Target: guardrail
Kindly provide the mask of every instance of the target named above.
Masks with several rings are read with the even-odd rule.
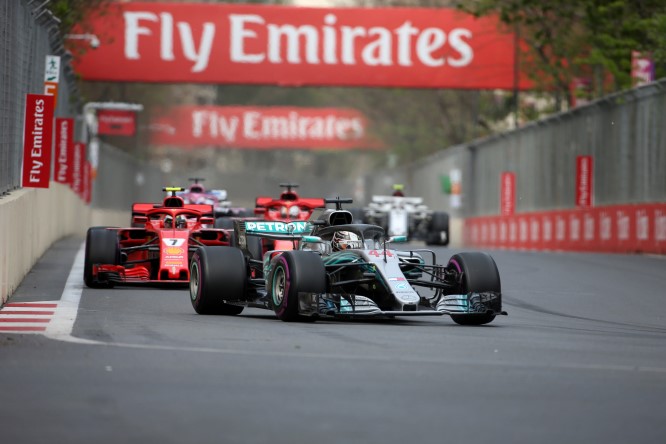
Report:
[[[603,98],[585,106],[532,123],[520,129],[443,150],[437,154],[389,172],[379,179],[375,176],[366,178],[366,198],[373,194],[385,194],[391,183],[405,183],[408,195],[422,196],[427,204],[435,209],[447,211],[453,216],[471,221],[471,226],[477,226],[473,218],[492,218],[500,214],[500,179],[502,172],[513,172],[515,176],[515,216],[534,215],[547,211],[576,209],[576,162],[578,156],[591,156],[593,164],[592,197],[593,206],[649,204],[666,202],[666,95],[666,78],[651,84]],[[459,174],[460,206],[452,205],[452,197],[444,192],[442,183],[455,174]],[[629,243],[621,251],[647,251],[639,245]],[[660,227],[660,219],[649,218],[650,227]],[[475,245],[510,246],[504,243],[481,244],[477,240]],[[467,227],[465,237],[469,242],[472,238]]]

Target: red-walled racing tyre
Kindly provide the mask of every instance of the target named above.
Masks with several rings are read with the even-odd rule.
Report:
[[[326,275],[324,266],[319,256],[315,253],[304,251],[287,251],[273,258],[270,272],[267,283],[268,294],[277,317],[284,321],[305,321],[311,319],[299,314],[299,303],[298,296],[300,292],[315,293],[326,293]]]

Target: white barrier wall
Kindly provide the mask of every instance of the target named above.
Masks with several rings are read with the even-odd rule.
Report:
[[[67,186],[52,182],[49,189],[19,189],[0,199],[0,305],[4,304],[12,294],[35,263],[54,242],[69,235],[78,235],[83,239],[88,227],[92,225],[129,225],[130,212],[92,210]]]

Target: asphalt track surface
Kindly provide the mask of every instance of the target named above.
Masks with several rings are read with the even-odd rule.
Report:
[[[104,290],[85,289],[77,269],[66,284],[82,239],[68,238],[49,250],[22,283],[10,302],[57,301],[64,297],[65,316],[52,320],[45,334],[0,333],[0,439],[2,443],[385,443],[663,443],[666,435],[666,260],[662,257],[491,251],[500,270],[505,308],[510,314],[482,327],[459,327],[447,317],[411,318],[404,320],[299,324],[279,322],[270,311],[247,309],[238,317],[199,316],[193,312],[186,290],[127,287]],[[440,263],[455,251],[439,248]],[[59,321],[73,320],[70,333]]]

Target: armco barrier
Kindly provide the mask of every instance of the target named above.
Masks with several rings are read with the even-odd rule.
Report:
[[[589,252],[644,253],[666,254],[666,203],[652,204],[619,205],[580,209],[525,213],[508,216],[496,216],[467,218],[464,232],[465,244],[478,248],[497,248],[539,250],[555,250]]]

